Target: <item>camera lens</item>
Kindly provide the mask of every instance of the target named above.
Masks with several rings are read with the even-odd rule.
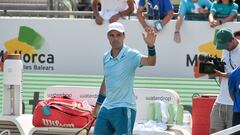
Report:
[[[199,56],[199,60],[202,61],[208,61],[208,57],[210,57],[208,55],[200,54]]]

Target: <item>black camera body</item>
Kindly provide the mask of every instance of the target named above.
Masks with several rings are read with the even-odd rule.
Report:
[[[199,73],[204,74],[212,74],[216,72],[214,71],[215,69],[219,71],[224,72],[224,68],[225,62],[222,62],[220,57],[219,59],[217,56],[206,55],[200,54],[199,57],[200,62],[199,69]]]

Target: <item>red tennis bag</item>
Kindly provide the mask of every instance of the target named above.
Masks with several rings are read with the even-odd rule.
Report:
[[[51,99],[42,101],[38,103],[34,110],[32,122],[34,126],[39,127],[54,127],[75,128],[84,128],[88,127],[89,128],[91,127],[94,120],[93,119],[92,115],[93,107],[89,105],[87,101],[82,101],[70,99],[66,97],[52,97]]]

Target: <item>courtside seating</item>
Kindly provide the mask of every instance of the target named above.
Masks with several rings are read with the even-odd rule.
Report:
[[[178,104],[180,101],[178,94],[173,90],[165,89],[140,88],[135,88],[134,90],[135,92],[137,104],[137,115],[136,122],[141,121],[147,120],[147,107],[150,102],[159,100],[172,104]],[[48,99],[53,96],[62,96],[64,95],[69,97],[75,99],[87,100],[90,104],[94,105],[99,91],[99,88],[95,87],[90,87],[70,86],[52,86],[48,87],[44,95],[44,99]],[[58,134],[62,135],[73,134],[80,129],[75,128],[71,129],[51,127],[35,127],[31,129],[30,134],[31,135],[39,135],[39,134],[43,135]],[[176,135],[176,132],[170,131],[165,131],[161,133],[172,135]],[[134,134],[139,134],[139,131],[134,131]],[[92,132],[93,130],[89,131]]]

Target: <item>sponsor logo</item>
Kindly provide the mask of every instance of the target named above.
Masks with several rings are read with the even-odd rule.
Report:
[[[150,96],[146,97],[146,100],[150,100],[154,101],[157,100],[170,102],[172,99],[171,97],[159,96]]]
[[[81,98],[97,98],[99,96],[96,94],[82,94],[78,97]]]
[[[61,123],[57,120],[53,121],[55,120],[43,119],[42,120],[44,126],[57,127],[69,128],[73,128],[76,126],[72,123]]]
[[[60,96],[65,96],[71,98],[72,96],[72,94],[70,93],[66,93],[62,92],[64,93],[51,93],[47,94],[47,97],[51,97]]]
[[[26,71],[54,71],[54,65],[53,67],[54,61],[54,55],[50,53],[46,54],[46,50],[49,50],[44,46],[45,40],[38,32],[31,28],[26,26],[20,26],[19,30],[19,34],[17,38],[14,38],[9,40],[5,42],[4,47],[7,50],[0,50],[0,60],[1,58],[0,65],[0,70],[3,70],[3,63],[6,58],[7,54],[20,54],[22,60],[24,65],[23,68]],[[44,50],[44,53],[40,51],[40,50]]]

